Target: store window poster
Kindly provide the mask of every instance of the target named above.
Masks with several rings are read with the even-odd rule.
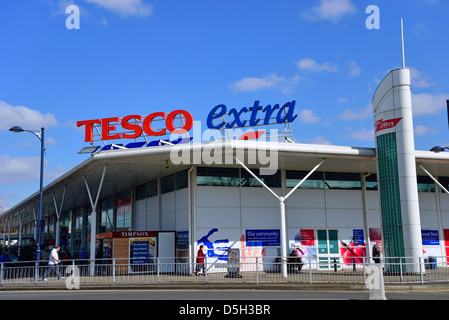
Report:
[[[362,264],[365,260],[366,254],[366,248],[364,234],[364,229],[340,229],[340,253],[343,259],[343,263],[352,265],[354,263]]]
[[[303,263],[317,263],[317,250],[315,244],[315,229],[300,229],[298,233],[295,236],[294,240],[289,242],[289,246],[290,252],[298,248],[302,255],[302,259]]]

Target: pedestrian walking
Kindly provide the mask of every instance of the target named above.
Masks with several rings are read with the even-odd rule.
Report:
[[[58,277],[58,281],[59,280],[65,278],[61,276],[58,265],[60,261],[59,259],[58,252],[61,249],[59,248],[61,247],[57,246],[51,251],[48,264],[48,267],[42,278],[42,281],[47,281],[47,279],[46,277],[50,270],[51,272],[53,269]]]

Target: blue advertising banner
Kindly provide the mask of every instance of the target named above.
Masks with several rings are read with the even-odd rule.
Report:
[[[354,245],[364,245],[365,242],[364,237],[364,230],[362,229],[353,229],[353,241]]]
[[[425,245],[439,245],[439,234],[438,230],[422,230],[422,244]]]
[[[188,236],[188,231],[180,231],[178,232],[177,233],[177,249],[188,249],[189,240]]]
[[[246,229],[246,246],[280,246],[280,229]]]
[[[149,263],[149,242],[147,241],[134,241],[132,244],[132,250],[133,264],[145,264]]]

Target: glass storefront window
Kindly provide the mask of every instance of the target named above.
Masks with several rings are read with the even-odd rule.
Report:
[[[100,205],[100,211],[99,218],[100,216],[99,227],[99,232],[101,233],[113,231],[114,223],[114,213],[113,198],[114,197],[110,196],[101,200]]]
[[[197,170],[197,186],[240,186],[239,168],[225,168],[203,167],[199,167]]]
[[[314,172],[309,176],[307,180],[302,183],[299,188],[308,189],[324,189],[324,181],[322,172]],[[286,188],[293,188],[310,172],[303,171],[286,171]]]
[[[438,180],[441,185],[447,190],[449,190],[449,177],[439,177]],[[439,187],[440,191],[444,193],[445,191]]]
[[[335,189],[356,190],[361,190],[361,175],[357,173],[343,173],[325,172],[325,183],[326,189]]]
[[[162,194],[174,191],[175,189],[175,183],[174,174],[172,174],[161,178],[161,192]]]
[[[183,170],[185,171],[176,172],[175,175],[175,190],[183,189],[188,187],[188,170]]]
[[[123,191],[116,194],[116,231],[131,231],[132,225],[132,215],[131,194],[131,190],[129,189],[124,191]]]
[[[67,232],[66,233],[66,237],[65,239],[61,239],[61,247],[65,248],[71,251],[72,228],[72,210],[68,210],[66,211],[65,211],[63,216],[60,221],[61,225],[60,224],[61,228],[66,228]]]
[[[140,185],[136,187],[136,196],[135,194],[136,201],[145,199],[150,197],[157,196],[157,180],[154,180],[147,183]]]
[[[430,177],[426,176],[417,176],[417,180],[418,192],[435,192],[435,184],[434,182]]]
[[[371,174],[365,178],[366,184],[366,190],[378,190],[378,184],[377,175],[375,174]]]
[[[275,174],[271,175],[260,175],[258,169],[254,170],[251,170],[255,175],[269,187],[281,187],[281,178],[280,171],[277,171]],[[241,172],[241,186],[244,187],[263,187],[261,183],[250,174],[246,169],[242,169]]]
[[[82,245],[82,241],[83,221],[83,208],[81,207],[77,207],[74,211],[74,236],[73,234],[74,241],[72,250],[72,253],[78,253],[80,250]]]

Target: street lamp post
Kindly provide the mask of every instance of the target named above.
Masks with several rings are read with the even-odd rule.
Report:
[[[39,275],[40,253],[41,231],[42,212],[43,202],[43,176],[44,154],[45,149],[44,146],[44,132],[46,128],[42,127],[40,132],[36,132],[29,130],[25,130],[18,126],[15,126],[8,130],[13,132],[18,133],[26,131],[26,132],[30,132],[36,136],[40,140],[41,144],[41,148],[40,171],[40,184],[39,205],[38,228],[37,238],[36,261],[36,280]]]

